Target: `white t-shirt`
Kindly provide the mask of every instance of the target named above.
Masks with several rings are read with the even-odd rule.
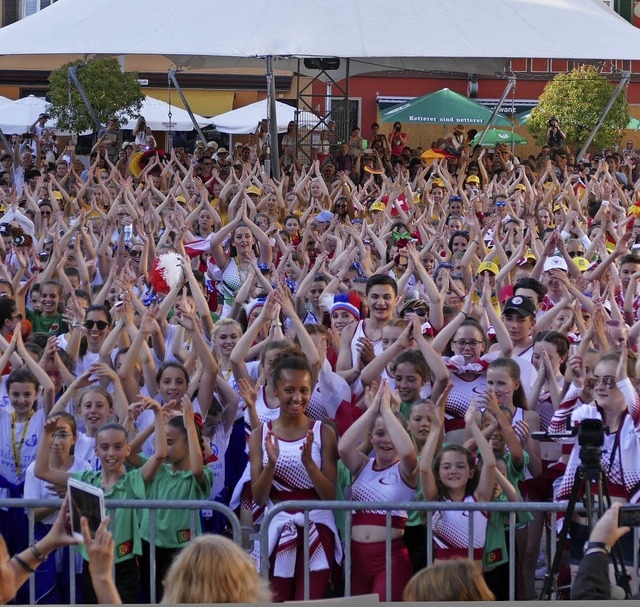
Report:
[[[12,413],[3,407],[0,411],[0,475],[14,485],[24,482],[27,467],[35,461],[39,439],[42,435],[45,419],[44,411],[40,408],[36,411],[28,422],[16,422],[13,437],[15,448],[20,450],[19,459],[21,470],[18,476],[12,445]],[[0,492],[0,496],[6,496]],[[25,431],[25,423],[27,426]]]
[[[216,426],[214,435],[210,438],[210,445],[215,461],[212,461],[207,464],[213,472],[213,482],[210,496],[213,501],[223,491],[225,482],[225,456],[229,443],[231,432],[231,428],[225,433],[223,422]]]
[[[78,459],[78,457],[87,462],[90,470],[95,471],[101,471],[101,463],[95,452],[95,438],[87,436],[84,432],[78,432],[77,439],[74,449],[74,454]]]
[[[40,479],[35,476],[35,462],[31,462],[26,471],[24,494],[25,499],[57,499],[58,495],[47,488],[48,482]],[[69,473],[87,470],[91,469],[90,465],[84,460],[76,455],[74,455],[74,461],[72,465],[68,470]],[[46,525],[53,525],[59,513],[54,512],[40,522]]]

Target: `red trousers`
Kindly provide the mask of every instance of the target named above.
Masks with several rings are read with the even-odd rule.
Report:
[[[295,572],[294,577],[290,578],[277,577],[270,574],[270,584],[274,602],[280,602],[296,600],[300,601],[304,600],[304,534],[303,527],[298,527],[298,533]],[[325,598],[329,579],[331,574],[331,567],[334,561],[335,536],[329,527],[320,523],[316,525],[325,554],[330,565],[329,569],[309,572],[309,600],[316,600]],[[270,557],[270,572],[274,572],[276,549]]]
[[[351,548],[351,595],[378,594],[380,602],[386,602],[386,553],[385,542],[365,543],[352,541]],[[403,537],[391,541],[391,602],[402,602],[402,594],[406,585],[412,576],[413,572],[411,560]]]

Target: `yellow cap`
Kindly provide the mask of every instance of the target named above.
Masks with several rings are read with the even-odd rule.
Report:
[[[477,273],[480,274],[484,271],[488,271],[496,275],[499,273],[499,268],[497,264],[493,262],[482,262],[478,268]]]

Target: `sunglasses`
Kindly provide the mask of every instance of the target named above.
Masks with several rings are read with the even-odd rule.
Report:
[[[413,308],[409,308],[404,311],[405,316],[407,314],[414,314],[420,317],[425,317],[427,313],[425,309],[419,308],[417,309]]]
[[[584,253],[583,251],[570,251],[568,253],[571,258],[580,257],[581,257],[585,254]]]
[[[593,378],[589,378],[585,383],[591,389],[595,389],[600,383],[607,389],[612,389],[616,387],[617,383],[617,379],[612,376],[606,376],[600,377],[594,376]]]
[[[130,256],[136,258],[140,258],[142,254],[142,251],[138,250],[133,250],[129,252]]]
[[[507,203],[506,200],[504,201],[495,201],[495,206],[502,207],[506,207]]]
[[[106,329],[109,325],[109,323],[105,321],[99,320],[101,321],[86,320],[88,321],[85,321],[84,325],[87,330],[91,330],[96,326],[99,331],[102,331]]]
[[[462,200],[461,196],[451,196],[450,201],[453,202],[461,201]]]
[[[73,435],[69,433],[65,432],[54,432],[52,436],[52,440],[58,440],[62,442],[65,442],[69,440]]]

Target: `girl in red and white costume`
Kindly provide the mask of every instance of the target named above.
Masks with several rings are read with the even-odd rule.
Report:
[[[482,468],[479,470],[472,453],[463,447],[450,444],[443,447],[435,454],[440,444],[440,425],[442,421],[442,415],[432,415],[432,427],[422,452],[420,463],[420,480],[425,501],[472,502],[485,502],[491,500],[495,481],[496,460],[491,446],[476,423],[476,403],[473,399],[464,417],[467,430],[475,440],[482,459]],[[436,560],[447,560],[458,557],[467,557],[470,544],[473,548],[473,560],[481,560],[486,537],[487,517],[486,513],[477,511],[471,514],[474,518],[474,536],[471,543],[469,537],[469,514],[462,511],[436,511],[432,518]]]
[[[277,419],[280,414],[280,403],[273,378],[274,369],[278,361],[288,356],[299,355],[304,351],[316,377],[320,363],[318,352],[313,341],[299,319],[288,296],[279,288],[273,290],[268,296],[258,318],[252,323],[231,352],[230,361],[233,375],[239,386],[240,394],[246,403],[245,418],[246,437],[248,443],[252,432],[263,424]],[[256,507],[251,498],[250,486],[250,464],[249,462],[233,493],[230,503],[232,508],[241,507],[241,520],[244,525],[257,524],[262,514],[262,509]],[[261,328],[271,322],[271,330],[261,352],[259,363],[245,363],[245,359]],[[280,327],[278,307],[290,319],[299,341],[301,348],[283,338]],[[253,515],[249,515],[249,510],[253,510]]]
[[[335,500],[337,472],[336,433],[322,422],[309,419],[305,414],[312,392],[312,370],[305,358],[293,356],[283,359],[276,366],[274,372],[275,391],[280,403],[280,416],[272,422],[266,423],[252,432],[249,452],[253,499],[259,505],[266,505],[267,509],[280,502],[291,500]],[[272,519],[269,530],[270,577],[275,601],[302,600],[304,588],[304,535],[303,530],[304,516],[302,511],[282,511]],[[341,560],[342,552],[338,533],[332,511],[327,510],[310,510],[309,515],[309,575],[311,600],[324,598],[333,562]]]
[[[411,438],[391,409],[390,402],[390,391],[387,383],[383,381],[370,407],[347,431],[340,440],[338,447],[341,458],[353,476],[352,491],[352,501],[411,501],[416,491],[418,459]],[[386,601],[386,519],[384,510],[354,512],[352,520],[352,562],[351,591],[353,595],[377,593],[382,601]],[[407,548],[402,538],[407,518],[407,511],[392,511],[391,533],[392,547],[391,578],[392,582],[391,601],[401,601],[403,589],[412,575],[412,567]],[[373,449],[374,457],[370,458],[359,450],[360,444],[368,432]]]

